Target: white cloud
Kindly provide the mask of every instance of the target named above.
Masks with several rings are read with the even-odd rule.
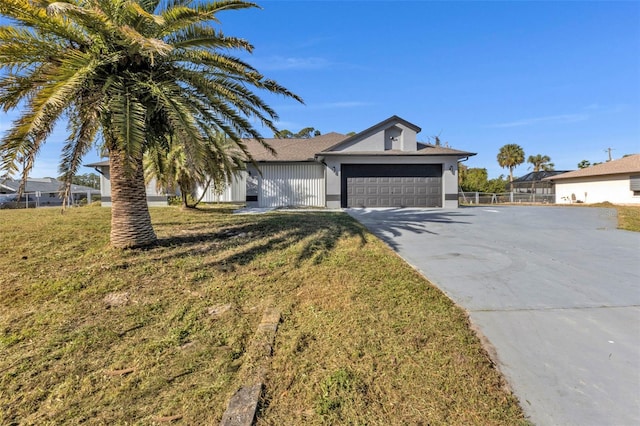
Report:
[[[559,124],[583,121],[587,120],[590,116],[587,114],[566,114],[562,115],[559,115],[524,119],[485,126],[491,128],[503,128],[527,126],[543,123],[555,123]]]
[[[272,57],[260,59],[256,58],[255,63],[256,68],[260,70],[306,70],[323,69],[328,68],[332,64],[324,58],[318,57],[292,57],[272,56]]]

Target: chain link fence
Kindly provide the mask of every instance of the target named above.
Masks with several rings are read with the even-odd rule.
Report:
[[[468,205],[477,204],[496,204],[519,203],[551,204],[555,203],[555,194],[549,194],[523,193],[516,192],[496,193],[468,192],[459,192],[459,203]]]
[[[62,199],[56,194],[36,192],[24,193],[19,200],[17,194],[0,194],[0,209],[14,209],[62,206]],[[93,201],[99,201],[101,197],[98,195],[85,192],[72,192],[68,202],[69,206],[85,205]]]

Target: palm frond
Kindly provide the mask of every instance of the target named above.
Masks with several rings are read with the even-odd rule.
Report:
[[[120,81],[112,86],[109,95],[109,100],[106,106],[109,112],[110,118],[110,124],[118,150],[125,153],[131,158],[141,157],[145,149],[146,113],[146,107],[136,96],[126,82]]]
[[[2,0],[0,3],[0,14],[28,28],[34,28],[39,32],[47,35],[51,37],[56,37],[65,40],[69,40],[78,43],[83,43],[87,41],[84,33],[75,26],[60,16],[54,17],[47,14],[46,8],[40,7],[34,2],[27,0]]]
[[[224,36],[222,32],[211,27],[200,25],[191,25],[181,30],[173,32],[164,39],[177,49],[195,48],[210,49],[239,49],[249,52],[253,52],[253,47],[249,42],[242,38],[230,37]]]
[[[81,164],[82,159],[91,147],[99,129],[99,119],[98,114],[95,108],[75,108],[75,111],[69,114],[69,124],[70,134],[62,150],[62,156],[59,168],[64,184],[64,189],[62,193],[63,209],[71,194],[71,186],[72,180]],[[85,102],[94,102],[99,100],[90,98]]]

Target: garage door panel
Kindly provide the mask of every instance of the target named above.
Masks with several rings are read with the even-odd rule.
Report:
[[[442,207],[442,188],[441,165],[380,165],[380,169],[372,165],[343,165],[344,181],[344,188],[347,195],[344,201],[347,207]],[[384,175],[380,176],[374,175],[378,171]]]

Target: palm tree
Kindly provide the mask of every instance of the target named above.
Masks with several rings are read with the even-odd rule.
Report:
[[[84,155],[99,139],[109,156],[112,200],[111,243],[114,247],[136,247],[152,244],[156,241],[147,206],[142,162],[144,153],[154,147],[167,145],[167,137],[172,138],[172,146],[181,145],[185,152],[198,149],[218,131],[225,133],[237,149],[250,159],[241,138],[245,135],[266,144],[252,123],[257,123],[274,132],[277,115],[253,90],[257,89],[302,101],[299,97],[274,81],[266,78],[254,68],[229,53],[232,49],[251,52],[253,48],[247,41],[225,35],[210,24],[217,24],[217,12],[257,7],[241,0],[203,1],[185,0],[0,0],[0,13],[16,25],[0,27],[0,105],[5,111],[20,108],[20,115],[0,141],[0,173],[13,174],[20,170],[24,181],[32,168],[34,159],[57,122],[68,119],[68,137],[62,150],[60,169],[69,190],[71,179],[80,165]]]
[[[499,164],[502,168],[508,168],[509,170],[510,191],[513,191],[513,169],[524,162],[524,150],[519,145],[515,144],[507,144],[501,147],[497,156],[497,160]]]
[[[175,192],[178,188],[181,195],[183,208],[195,208],[204,196],[206,191],[193,205],[189,205],[188,196],[193,195],[196,187],[209,188],[212,183],[218,188],[226,186],[232,179],[237,171],[244,169],[246,158],[242,152],[233,148],[228,138],[223,133],[217,133],[212,139],[199,141],[204,143],[196,149],[185,150],[185,144],[170,144],[172,138],[168,138],[168,145],[157,145],[149,149],[144,158],[145,181],[156,180],[157,189],[163,189],[167,192]]]
[[[550,171],[554,169],[554,164],[550,162],[551,158],[546,155],[537,154],[536,156],[530,155],[527,160],[528,163],[532,164],[534,172],[538,172],[542,170],[545,171]]]
[[[550,162],[551,158],[546,155],[537,154],[536,156],[530,155],[527,160],[528,163],[532,164],[533,168],[533,172],[536,173],[542,170],[545,171],[549,171],[554,169],[554,164]],[[532,193],[536,192],[535,191],[535,184],[536,180],[532,178]]]

